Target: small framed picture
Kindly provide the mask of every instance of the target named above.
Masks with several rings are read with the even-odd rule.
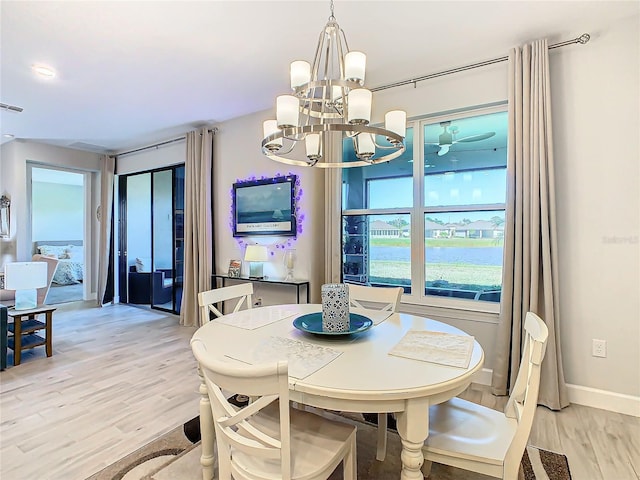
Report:
[[[228,273],[228,277],[236,278],[240,277],[242,261],[240,260],[231,260],[229,266]]]

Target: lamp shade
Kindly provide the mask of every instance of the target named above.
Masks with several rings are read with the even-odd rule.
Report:
[[[10,290],[16,290],[37,289],[47,286],[47,263],[43,262],[14,262],[5,264],[5,289]]]
[[[307,62],[302,60],[298,60],[291,63],[290,68],[291,88],[294,89],[309,82],[311,78],[311,65]]]
[[[266,246],[260,245],[247,245],[244,258],[245,261],[254,262],[266,262],[268,259],[268,250]]]
[[[276,100],[276,114],[277,126],[281,128],[290,128],[295,126],[298,124],[299,116],[299,101],[295,96],[289,95],[279,95]]]
[[[366,56],[363,52],[355,51],[350,51],[345,56],[345,79],[356,81],[362,84],[364,83],[366,62]]]
[[[5,288],[8,290],[15,290],[15,310],[26,310],[36,308],[37,304],[37,288],[47,287],[47,263],[43,262],[13,262],[5,265]]]
[[[370,90],[363,88],[359,88],[350,91],[348,94],[348,102],[349,106],[348,117],[348,122],[352,124],[368,124],[370,120],[372,100],[372,94]]]

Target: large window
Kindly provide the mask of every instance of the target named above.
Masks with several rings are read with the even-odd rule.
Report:
[[[502,283],[502,263],[505,220],[507,116],[506,111],[493,111],[480,114],[476,112],[451,117],[410,122],[407,131],[407,149],[401,157],[386,164],[343,170],[343,281],[374,285],[400,285],[416,299],[435,303],[446,301],[441,297],[479,301],[499,302]],[[355,155],[348,140],[343,147],[343,156],[350,158]]]

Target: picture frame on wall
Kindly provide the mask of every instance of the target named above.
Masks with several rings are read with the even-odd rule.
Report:
[[[230,262],[228,272],[228,277],[233,278],[239,278],[241,273],[241,268],[242,264],[241,260],[237,260],[233,259]]]

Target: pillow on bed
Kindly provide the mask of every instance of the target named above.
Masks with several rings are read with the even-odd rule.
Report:
[[[71,245],[56,246],[52,245],[42,245],[38,247],[38,249],[40,254],[50,257],[54,257],[60,259],[67,258],[67,251]]]
[[[63,258],[69,259],[75,262],[84,262],[84,250],[83,246],[69,245],[71,246],[66,247],[64,256]]]

